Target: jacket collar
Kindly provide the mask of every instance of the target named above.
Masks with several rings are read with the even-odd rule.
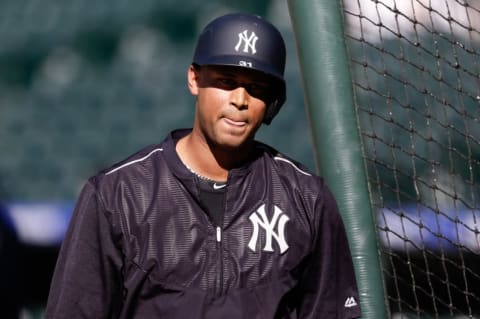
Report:
[[[184,165],[176,151],[176,143],[183,137],[187,135],[191,132],[191,129],[177,129],[169,133],[163,143],[164,153],[165,153],[167,162],[170,168],[177,177],[183,180],[193,180],[193,175],[189,169]],[[229,172],[228,180],[245,175],[246,175],[250,172],[258,161],[262,156],[265,150],[265,145],[255,141],[255,150],[252,158],[241,166],[230,171]]]

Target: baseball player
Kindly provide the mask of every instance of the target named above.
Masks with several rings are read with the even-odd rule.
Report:
[[[257,15],[234,13],[219,17],[208,24],[199,36],[192,62],[188,69],[188,89],[196,97],[194,122],[191,129],[173,131],[159,144],[146,147],[132,156],[89,179],[82,191],[60,252],[51,287],[45,318],[183,318],[249,318],[355,318],[361,315],[353,266],[345,230],[334,199],[321,177],[315,176],[303,166],[272,148],[255,140],[255,134],[262,123],[269,124],[286,99],[284,73],[286,51],[283,38],[273,25]]]

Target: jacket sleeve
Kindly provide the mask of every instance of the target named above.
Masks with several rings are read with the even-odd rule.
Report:
[[[316,235],[314,239],[314,244],[308,265],[304,271],[298,292],[300,296],[299,302],[300,306],[297,310],[298,318],[335,318],[342,319],[357,318],[361,316],[361,311],[353,263],[343,222],[339,213],[335,199],[326,187],[323,198],[319,203],[316,214]]]
[[[121,274],[122,259],[121,252],[116,245],[115,236],[112,230],[111,217],[104,208],[92,182],[90,180],[83,188],[76,205],[71,221],[60,250],[50,289],[45,315],[47,319],[53,318],[58,319],[65,318],[69,319],[78,318],[114,318],[120,306],[122,293]]]

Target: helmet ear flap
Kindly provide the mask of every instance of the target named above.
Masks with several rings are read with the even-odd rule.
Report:
[[[283,80],[278,82],[278,86],[277,88],[278,92],[276,95],[275,99],[267,105],[267,108],[263,121],[264,124],[269,125],[273,119],[277,114],[284,103],[286,99],[286,86],[284,81]]]
[[[276,99],[267,106],[267,108],[263,121],[264,124],[269,125],[277,113],[279,112],[281,105],[277,99]]]

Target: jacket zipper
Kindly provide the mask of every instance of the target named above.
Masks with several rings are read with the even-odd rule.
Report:
[[[221,239],[222,234],[221,227],[217,226],[216,229],[216,239],[218,243],[220,243],[222,238]]]
[[[220,226],[216,226],[216,245],[218,254],[217,255],[217,270],[218,268],[217,274],[216,297],[222,296],[221,295],[223,291],[223,258],[222,237],[222,230]]]
[[[226,207],[226,201],[227,193],[226,193],[229,183],[230,175],[229,173],[226,181],[227,187],[224,194],[223,200],[223,204],[222,221],[220,225],[216,225],[216,242],[217,250],[218,254],[217,259],[218,278],[216,290],[216,297],[220,297],[223,293],[224,289],[224,273],[223,268],[224,264],[223,259],[223,227],[225,215]]]

